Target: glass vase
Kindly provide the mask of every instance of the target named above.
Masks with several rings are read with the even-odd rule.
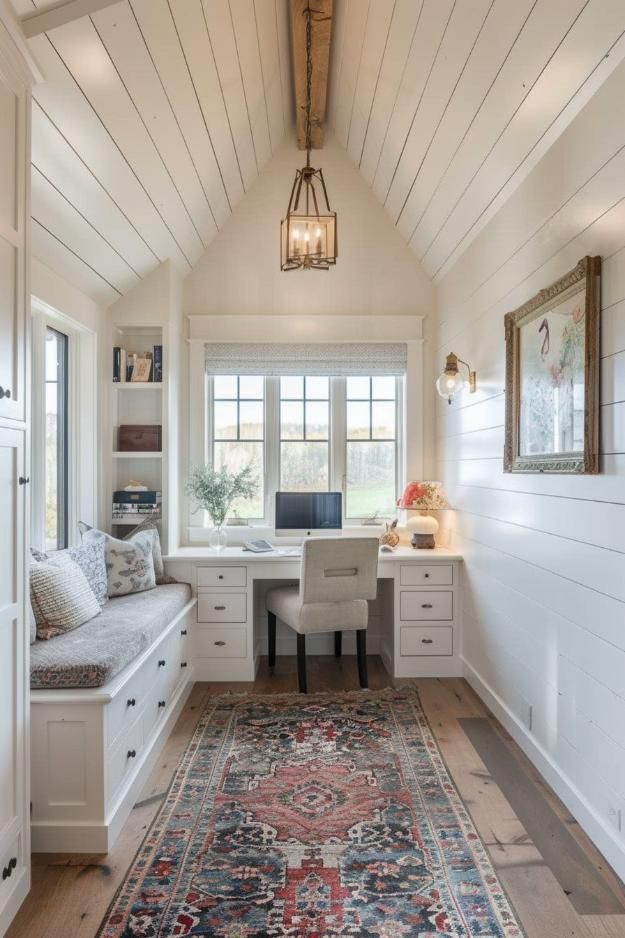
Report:
[[[210,549],[219,552],[223,552],[226,547],[228,538],[226,528],[224,524],[215,525],[210,531],[208,541]]]

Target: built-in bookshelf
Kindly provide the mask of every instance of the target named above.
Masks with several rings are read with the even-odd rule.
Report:
[[[123,535],[128,528],[136,525],[146,518],[158,519],[163,527],[167,478],[162,449],[166,431],[166,350],[164,341],[167,331],[161,324],[142,324],[113,326],[111,355],[110,452],[110,484],[108,493],[109,527],[113,534]],[[126,440],[120,444],[120,426],[161,427],[161,449],[128,450]],[[148,490],[130,504],[120,495],[131,481],[143,483]],[[136,357],[140,361],[144,376],[148,372],[148,380],[132,381],[132,367],[127,365]],[[157,511],[150,507],[158,503]]]

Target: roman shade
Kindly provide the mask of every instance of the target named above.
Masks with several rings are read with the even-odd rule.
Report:
[[[406,373],[407,361],[407,343],[351,343],[257,343],[219,342],[205,344],[205,362],[207,375],[253,375],[276,376],[303,375],[329,376],[390,375],[401,376]]]

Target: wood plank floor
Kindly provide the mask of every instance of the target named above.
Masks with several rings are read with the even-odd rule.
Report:
[[[528,938],[625,938],[625,915],[579,915],[486,768],[458,722],[460,718],[487,717],[503,739],[520,772],[524,772],[536,788],[536,797],[546,797],[578,842],[608,889],[625,902],[625,888],[551,790],[463,679],[423,679],[415,682],[426,712],[448,766],[522,922]],[[296,690],[295,658],[280,657],[273,676],[263,661],[255,684],[196,684],[167,744],[113,850],[107,855],[34,854],[32,889],[6,938],[93,938],[102,919],[157,810],[207,697],[229,691],[269,694]],[[355,657],[346,657],[339,663],[333,658],[309,658],[309,686],[310,692],[357,689]],[[390,680],[379,658],[369,658],[369,675],[371,689],[407,682]]]

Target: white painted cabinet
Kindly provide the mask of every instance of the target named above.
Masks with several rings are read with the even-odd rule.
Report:
[[[4,934],[30,887],[29,804],[30,800],[28,675],[29,627],[26,612],[26,536],[29,518],[27,498],[28,488],[28,276],[29,266],[30,74],[26,63],[27,49],[6,7],[0,7],[0,936]]]
[[[24,550],[25,524],[25,486],[18,481],[24,477],[25,429],[0,426],[0,516],[2,520],[2,535],[0,539],[0,689],[0,935],[4,931],[29,889],[29,858],[28,814],[29,794],[26,659],[28,648],[27,624],[25,614],[25,590],[26,584]]]

